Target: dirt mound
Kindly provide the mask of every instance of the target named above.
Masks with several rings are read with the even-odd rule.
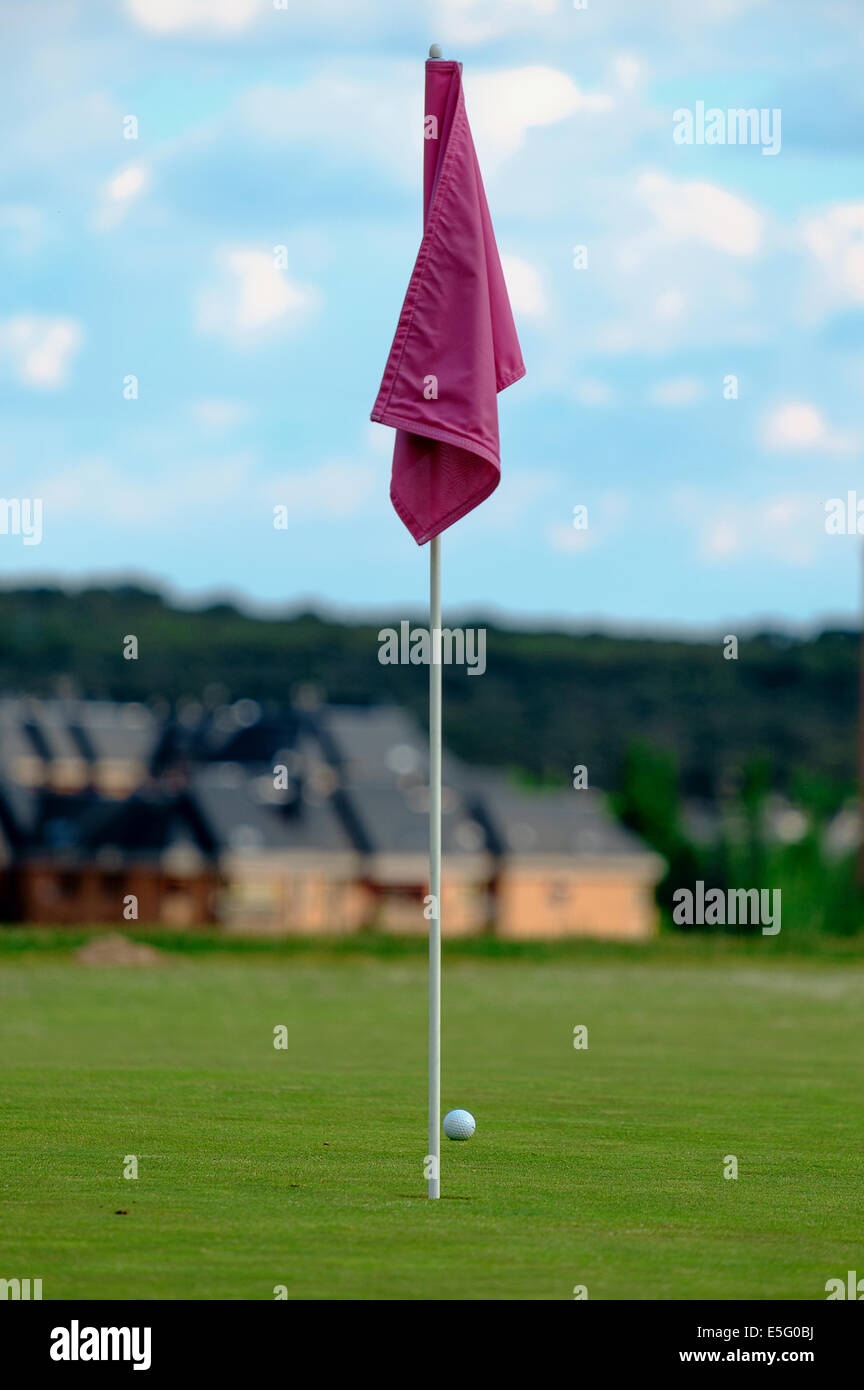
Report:
[[[144,966],[159,963],[163,958],[163,953],[150,945],[134,942],[118,933],[113,933],[100,937],[95,937],[77,950],[74,956],[78,962],[85,965],[97,965]]]

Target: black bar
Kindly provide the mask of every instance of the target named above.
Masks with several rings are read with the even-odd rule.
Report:
[[[362,1302],[363,1333],[361,1341],[307,1338],[308,1318],[288,1302],[8,1302],[0,1305],[0,1327],[6,1364],[15,1364],[18,1379],[32,1371],[64,1377],[100,1373],[161,1376],[185,1371],[226,1376],[280,1366],[292,1377],[312,1352],[319,1359],[325,1380],[340,1346],[353,1359],[368,1355],[374,1345],[375,1314]],[[694,1369],[708,1365],[777,1368],[800,1365],[824,1378],[855,1363],[862,1330],[861,1315],[832,1301],[798,1302],[622,1302],[585,1300],[543,1310],[533,1301],[526,1328],[510,1309],[503,1337],[498,1332],[494,1344],[484,1337],[485,1316],[478,1303],[471,1303],[471,1340],[475,1340],[479,1363],[490,1367],[499,1356],[531,1352],[521,1335],[530,1336],[536,1317],[544,1319],[544,1337],[560,1335],[573,1357],[573,1372],[592,1365],[595,1378],[600,1371]],[[117,1336],[116,1350],[146,1360],[145,1328],[150,1330],[149,1365],[135,1373],[132,1360],[52,1360],[52,1346],[72,1353],[76,1322],[78,1350],[97,1345],[87,1329],[128,1329],[130,1337]],[[446,1374],[445,1351],[462,1320],[453,1303],[440,1310],[441,1373]],[[335,1332],[345,1333],[353,1320],[350,1303],[335,1314],[330,1303],[322,1308]],[[403,1339],[413,1316],[424,1317],[422,1301],[400,1306],[398,1332]],[[394,1326],[390,1304],[379,1314],[389,1339]],[[502,1305],[487,1304],[494,1325],[501,1322]],[[546,1364],[551,1347],[544,1339],[541,1356]],[[115,1349],[109,1337],[103,1345],[107,1356]]]

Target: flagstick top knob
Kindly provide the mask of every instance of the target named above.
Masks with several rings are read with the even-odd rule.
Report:
[[[440,60],[442,57],[442,50],[440,44],[431,44],[429,51],[429,58],[435,60]]]

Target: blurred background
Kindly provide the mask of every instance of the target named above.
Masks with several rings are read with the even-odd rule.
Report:
[[[367,421],[419,240],[423,61],[431,38],[464,63],[466,96],[529,375],[500,399],[504,470],[499,492],[444,537],[445,620],[487,630],[486,674],[445,669],[447,927],[464,934],[648,936],[671,921],[672,892],[681,885],[782,889],[784,932],[854,934],[864,920],[857,870],[860,585],[856,490],[864,441],[864,232],[860,13],[852,0],[821,6],[766,0],[572,5],[560,0],[285,6],[269,0],[45,0],[38,8],[3,3],[0,348],[3,466],[0,532],[0,852],[4,920],[62,924],[121,921],[130,894],[142,920],[267,932],[425,929],[425,671],[378,663],[378,629],[424,619],[427,565],[387,501],[391,434]],[[781,146],[675,143],[674,114],[698,106],[770,111]],[[842,499],[846,526],[825,525]]]

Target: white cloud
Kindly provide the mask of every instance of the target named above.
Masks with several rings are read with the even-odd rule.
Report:
[[[763,229],[763,217],[754,207],[741,198],[714,184],[703,181],[678,181],[661,174],[653,172],[641,174],[637,183],[637,195],[654,215],[658,229],[669,243],[690,242],[707,246],[729,255],[740,257],[756,255],[760,247]]]
[[[366,424],[366,439],[371,452],[380,457],[392,456],[394,444],[395,432],[392,428],[371,421]]]
[[[382,481],[378,470],[352,462],[334,460],[325,462],[306,471],[290,472],[269,480],[261,485],[261,496],[269,506],[285,505],[288,510],[289,526],[292,519],[343,517],[357,513],[372,493],[377,483]]]
[[[501,254],[501,261],[511,305],[515,314],[520,314],[530,317],[541,317],[546,313],[547,305],[541,277],[536,268],[520,258],[507,254]]]
[[[126,108],[115,103],[94,80],[95,89],[82,91],[79,86],[85,79],[71,54],[77,51],[71,44],[70,70],[67,74],[62,69],[51,79],[58,56],[42,49],[42,64],[33,71],[42,75],[30,101],[18,104],[13,116],[8,112],[0,154],[5,181],[9,174],[16,171],[31,180],[39,173],[60,187],[92,188],[93,168],[104,169],[104,162],[117,159],[118,138]]]
[[[676,407],[692,404],[703,396],[703,384],[696,380],[691,378],[679,378],[657,383],[648,390],[648,400],[655,405]]]
[[[416,65],[403,62],[377,63],[354,63],[349,70],[335,65],[315,73],[306,81],[289,89],[264,82],[244,91],[232,116],[233,127],[244,126],[260,140],[325,147],[343,156],[381,163],[406,183],[416,184],[422,128],[422,71],[419,77]],[[556,124],[576,114],[607,111],[614,105],[608,96],[584,94],[568,75],[552,67],[528,66],[513,69],[465,73],[465,94],[470,123],[484,172],[523,147],[530,129]]]
[[[149,188],[151,181],[151,172],[148,166],[139,163],[127,165],[113,176],[103,188],[100,206],[95,216],[95,226],[100,229],[107,229],[116,225],[121,221],[129,207],[139,196]]]
[[[564,553],[583,552],[605,542],[616,532],[620,531],[632,509],[632,499],[629,494],[616,490],[601,493],[594,501],[583,504],[587,507],[587,527],[575,526],[572,519],[568,524],[558,523],[547,527],[546,538],[551,549]]]
[[[648,346],[656,350],[664,344],[668,347],[674,339],[676,330],[680,330],[687,315],[688,299],[680,289],[670,288],[657,295],[650,291],[645,299],[637,292],[641,285],[632,292],[628,306],[629,314],[626,318],[599,324],[596,337],[597,347],[602,351],[616,354],[632,352]]]
[[[230,115],[231,131],[245,130],[257,140],[324,150],[345,160],[381,163],[403,182],[416,187],[422,138],[422,71],[419,82],[415,63],[363,64],[357,62],[347,71],[337,67],[318,71],[306,81],[289,88],[262,82],[244,91]]]
[[[681,318],[686,310],[686,299],[682,291],[675,289],[669,289],[656,296],[653,302],[653,308],[657,319],[663,322],[674,321]]]
[[[714,560],[725,558],[733,554],[739,549],[740,544],[739,527],[726,516],[712,519],[703,535],[701,549],[702,557]]]
[[[589,284],[598,292],[595,313],[585,320],[582,347],[604,353],[669,353],[691,343],[760,342],[771,336],[777,317],[762,301],[772,291],[774,282],[767,273],[757,280],[754,270],[756,252],[768,243],[763,215],[754,207],[713,184],[676,180],[650,170],[631,176],[612,176],[603,186],[601,196],[592,198],[599,220]]]
[[[247,418],[249,413],[248,409],[243,403],[221,398],[209,398],[199,400],[193,403],[192,410],[197,420],[208,429],[218,430],[229,429]]]
[[[856,303],[864,303],[864,201],[832,205],[821,215],[806,222],[803,228],[804,242],[824,273],[830,288],[842,301],[851,297]]]
[[[66,383],[71,364],[83,341],[83,330],[79,322],[74,319],[23,313],[0,322],[0,355],[9,361],[17,378],[28,385],[47,388],[59,387]]]
[[[767,414],[762,423],[761,435],[763,444],[770,450],[780,452],[806,451],[813,450],[842,456],[855,452],[858,443],[853,435],[831,429],[819,409],[810,403],[803,401],[789,401],[776,406]]]
[[[40,484],[40,493],[58,516],[84,515],[89,520],[102,518],[114,524],[136,526],[188,519],[190,512],[199,515],[205,510],[223,514],[226,506],[241,506],[248,501],[247,486],[252,464],[248,455],[236,458],[185,467],[179,466],[158,477],[151,472],[145,477],[128,476],[107,460],[99,458],[78,461]]]
[[[275,505],[287,505],[290,519],[337,518],[355,515],[382,481],[379,469],[353,462],[327,461],[310,469],[264,478],[252,455],[244,453],[220,459],[182,463],[145,476],[126,472],[110,460],[99,457],[79,460],[39,483],[39,493],[57,518],[78,518],[124,526],[188,524],[188,516],[257,516],[263,526],[271,526]]]
[[[129,200],[139,195],[149,185],[149,172],[145,166],[132,164],[126,167],[118,172],[109,182],[106,187],[105,196],[111,201],[117,202]]]
[[[272,254],[255,249],[238,247],[224,250],[219,256],[221,272],[219,282],[199,290],[197,305],[197,326],[201,332],[226,338],[233,342],[250,340],[262,332],[292,328],[304,322],[319,303],[315,288],[291,281],[283,270],[277,268]]]
[[[547,542],[552,550],[563,553],[585,552],[596,543],[595,537],[589,529],[578,529],[569,524],[558,523],[548,527],[546,533]]]
[[[535,24],[538,18],[553,15],[558,7],[558,0],[440,0],[440,18],[436,32],[440,32],[443,40],[453,43],[474,44],[508,34],[515,29]]]
[[[534,468],[530,471],[519,471],[508,468],[505,480],[477,512],[475,525],[485,528],[505,529],[524,526],[527,511],[538,499],[552,491],[560,481],[551,471],[541,468]]]
[[[586,378],[576,384],[575,391],[576,398],[584,405],[591,406],[599,406],[608,404],[612,401],[614,393],[608,384],[599,380]]]
[[[555,124],[578,113],[606,112],[615,105],[610,97],[602,94],[587,95],[564,73],[554,68],[537,65],[492,72],[476,72],[465,76],[466,104],[482,167],[486,169],[522,148],[529,129]]]
[[[262,0],[126,0],[126,13],[141,27],[159,34],[171,34],[189,30],[203,30],[227,36],[246,28],[263,9]]]
[[[615,76],[622,89],[629,92],[634,90],[639,84],[643,76],[644,68],[642,61],[638,58],[629,54],[623,54],[616,57],[613,66]]]
[[[706,563],[716,563],[753,555],[771,558],[796,567],[810,565],[816,560],[817,544],[824,536],[824,507],[820,500],[803,494],[781,494],[739,503],[734,507],[725,502],[721,507],[707,505],[704,497],[700,499],[697,512],[706,519],[700,529],[699,554]]]

